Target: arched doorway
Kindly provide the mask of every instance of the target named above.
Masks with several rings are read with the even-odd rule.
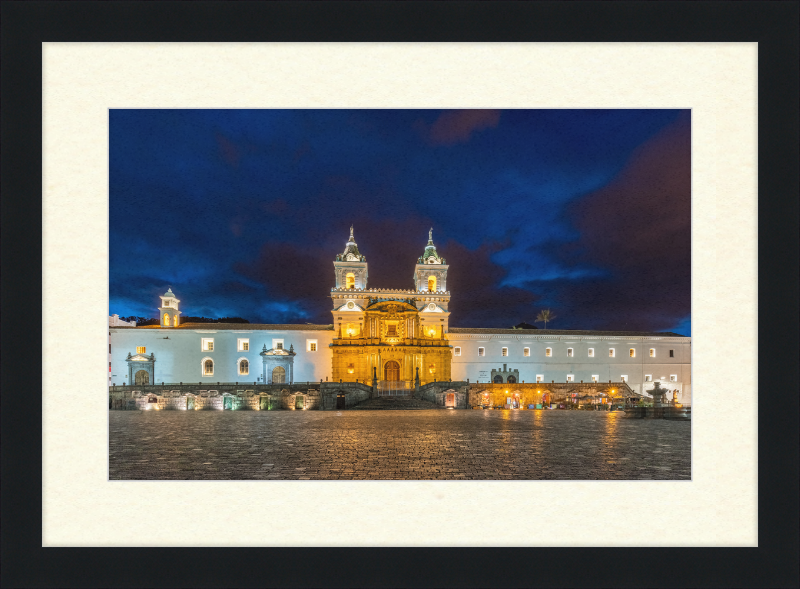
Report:
[[[447,393],[445,397],[445,406],[449,408],[455,408],[456,402],[455,397],[455,393]]]
[[[494,383],[503,383],[503,379],[501,375],[496,375],[493,380]]]
[[[515,377],[513,375],[509,375],[511,376],[508,376],[507,381],[509,383],[515,383],[517,382]]]
[[[384,371],[385,381],[400,381],[400,368],[399,364],[395,361],[389,361],[385,364]]]
[[[278,366],[273,369],[272,373],[271,382],[274,383],[285,383],[285,368]]]
[[[140,370],[135,373],[135,385],[149,385],[149,373],[145,370]]]

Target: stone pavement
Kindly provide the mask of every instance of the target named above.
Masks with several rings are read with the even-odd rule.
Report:
[[[560,479],[565,480],[633,479],[690,480],[691,422],[625,419],[621,412],[539,411],[422,410],[418,411],[191,411],[109,411],[110,479],[196,480],[295,479],[444,479],[459,480]]]

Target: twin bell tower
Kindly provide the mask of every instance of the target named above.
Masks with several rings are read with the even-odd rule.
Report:
[[[335,287],[331,290],[334,337],[332,344],[333,379],[348,382],[358,381],[397,390],[433,381],[450,379],[451,347],[447,340],[450,294],[447,290],[447,263],[437,252],[432,239],[432,228],[423,254],[417,260],[413,274],[414,289],[368,289],[368,263],[357,247],[352,228],[343,253],[337,255],[334,261]]]

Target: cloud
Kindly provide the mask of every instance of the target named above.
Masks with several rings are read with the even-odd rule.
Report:
[[[241,155],[240,151],[236,144],[235,144],[220,133],[216,133],[216,139],[222,158],[230,165],[234,167],[238,166]]]
[[[567,268],[592,267],[606,270],[608,274],[583,280],[530,281],[526,283],[527,288],[540,292],[560,311],[559,316],[576,328],[658,330],[671,329],[690,314],[691,292],[691,159],[690,115],[685,113],[633,153],[623,170],[606,186],[572,202],[564,211],[563,220],[577,230],[578,239],[568,242],[553,240],[539,249]]]
[[[473,132],[483,129],[497,127],[500,117],[500,110],[478,109],[466,109],[466,110],[444,111],[432,125],[429,131],[429,139],[433,144],[450,145],[469,141]]]

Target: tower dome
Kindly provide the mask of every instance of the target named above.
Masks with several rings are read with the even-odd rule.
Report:
[[[418,260],[418,264],[446,264],[445,260],[438,255],[436,248],[432,240],[432,227],[429,232],[429,239],[423,254]]]
[[[341,254],[337,254],[334,262],[335,274],[335,289],[365,289],[367,285],[368,270],[366,259],[359,251],[353,235],[353,227],[351,224],[349,239],[346,244],[345,251]]]
[[[354,239],[353,231],[353,227],[351,224],[350,232],[350,236],[343,253],[337,256],[337,261],[358,262],[365,262],[366,260],[364,256],[360,254],[358,247]]]
[[[438,255],[432,239],[432,227],[429,232],[429,239],[422,256],[418,258],[414,274],[415,289],[418,291],[435,292],[446,292],[446,281],[448,266],[444,258]]]

